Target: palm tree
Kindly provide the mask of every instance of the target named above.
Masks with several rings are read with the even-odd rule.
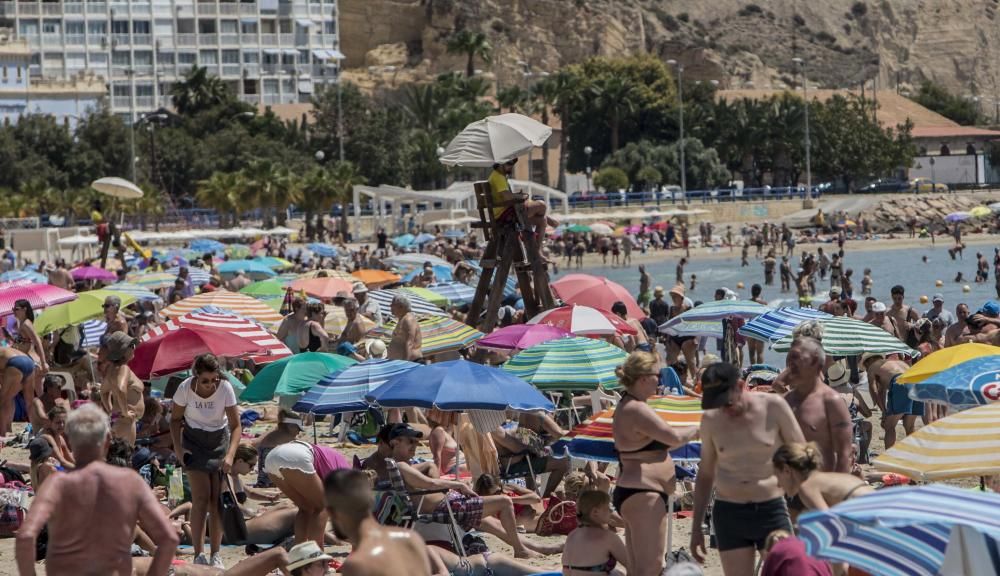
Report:
[[[225,85],[217,76],[209,75],[207,68],[195,66],[185,75],[183,80],[174,84],[171,89],[171,94],[174,106],[178,112],[183,115],[193,114],[220,104],[233,97]]]
[[[280,175],[278,167],[268,160],[254,160],[244,170],[244,175],[246,182],[244,200],[248,200],[253,205],[259,206],[262,212],[262,218],[266,229],[274,226],[274,215],[276,200],[276,191],[279,186]]]
[[[503,87],[497,95],[497,99],[499,107],[499,112],[503,113],[506,108],[506,112],[522,112],[527,104],[530,97],[530,93],[519,86],[515,85]]]
[[[618,76],[606,76],[600,83],[593,86],[592,91],[595,97],[595,104],[598,109],[604,111],[610,131],[610,137],[611,153],[616,152],[619,148],[621,124],[624,116],[632,113],[637,109],[635,88],[628,79]]]
[[[550,110],[554,111],[556,107],[560,102],[561,92],[555,76],[549,76],[531,86],[530,93],[536,105],[536,109],[540,114],[542,123],[548,126]],[[542,176],[544,185],[551,186],[550,176],[549,161],[550,147],[546,144],[542,146],[543,166]]]
[[[305,212],[306,235],[311,241],[317,234],[321,242],[325,234],[323,223],[323,216],[337,199],[337,190],[336,183],[326,169],[322,167],[316,167],[304,176],[301,183],[301,199],[300,206]],[[312,224],[315,218],[315,226]]]
[[[553,84],[554,99],[552,106],[555,112],[560,117],[561,127],[559,133],[560,143],[559,171],[557,188],[564,191],[566,187],[566,160],[568,153],[568,132],[572,111],[578,102],[583,89],[583,82],[580,76],[566,71],[561,71],[547,80]]]
[[[438,101],[438,95],[434,84],[420,84],[408,85],[403,93],[404,98],[403,107],[416,126],[428,131],[432,131],[441,112]]]
[[[458,54],[465,54],[467,59],[466,68],[466,76],[470,78],[475,74],[475,59],[477,56],[486,63],[490,63],[492,48],[485,34],[481,32],[476,32],[466,29],[464,29],[452,35],[447,41],[446,48],[449,53]]]
[[[239,194],[245,184],[242,175],[238,172],[214,172],[209,179],[198,182],[196,198],[201,205],[215,209],[219,215],[221,228],[225,228],[229,224],[228,216],[233,215],[233,225],[238,224]]]
[[[342,205],[340,230],[343,239],[346,243],[349,228],[348,207],[353,200],[353,186],[366,183],[366,179],[359,173],[355,165],[348,161],[336,163],[330,171],[330,176],[334,186],[334,198]]]

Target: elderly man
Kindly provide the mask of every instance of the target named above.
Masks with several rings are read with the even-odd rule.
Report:
[[[793,530],[783,495],[773,468],[772,458],[777,448],[784,444],[804,441],[804,437],[788,404],[777,395],[749,393],[738,369],[728,363],[718,362],[706,368],[701,378],[703,388],[702,407],[705,411],[700,426],[700,435],[702,442],[701,462],[695,488],[693,527],[690,549],[695,558],[703,563],[706,552],[701,526],[714,489],[716,496],[713,519],[723,570],[726,576],[751,576],[754,572],[756,550],[762,550],[768,535],[776,529]]]
[[[887,314],[887,307],[884,303],[876,301],[871,306],[871,318],[869,321],[870,324],[877,326],[881,328],[890,334],[895,334],[895,329],[892,321]]]
[[[822,452],[824,471],[850,473],[852,454],[852,422],[847,405],[841,396],[824,382],[825,355],[820,343],[811,337],[800,337],[794,341],[787,355],[785,381],[791,389],[785,396],[807,441],[815,442]]]
[[[944,346],[949,347],[964,342],[968,335],[967,321],[969,317],[969,309],[966,303],[961,303],[956,306],[955,313],[956,318],[955,322],[946,329],[944,337]]]
[[[948,311],[944,307],[944,297],[942,293],[933,294],[932,301],[932,308],[925,312],[923,317],[933,321],[940,318],[946,326],[955,323],[955,317]]]
[[[819,310],[835,316],[842,316],[846,315],[846,309],[841,298],[842,290],[840,286],[833,286],[829,292],[829,300],[826,302],[820,305]]]
[[[368,294],[369,290],[364,283],[358,282],[353,285],[353,297],[357,300],[359,313],[364,316],[375,322],[377,326],[381,326],[384,322],[383,314],[380,306],[378,302],[370,298]]]
[[[130,551],[137,522],[157,546],[148,573],[157,576],[167,575],[179,539],[162,507],[141,477],[132,470],[111,466],[104,462],[111,441],[108,418],[96,405],[88,404],[70,413],[66,425],[66,433],[78,468],[71,473],[52,475],[42,484],[24,521],[17,533],[16,558],[19,575],[30,576],[35,574],[36,540],[42,529],[47,526],[49,537],[46,558],[46,573],[52,575],[68,574],[85,576],[132,575],[132,559]],[[95,529],[95,522],[99,523],[101,529]]]
[[[394,298],[391,305],[391,311],[397,321],[388,350],[389,359],[407,360],[421,363],[425,362],[422,351],[422,337],[417,317],[411,310],[411,302],[405,294],[399,293]]]
[[[343,307],[347,321],[345,326],[336,343],[338,345],[345,342],[356,344],[364,340],[366,332],[364,328],[364,323],[358,313],[359,304],[354,298],[345,298],[343,302]]]
[[[128,332],[128,325],[127,320],[121,312],[121,301],[120,297],[114,295],[110,295],[105,298],[103,306],[104,320],[106,323],[105,337],[116,332]]]
[[[923,416],[923,403],[914,401],[909,398],[906,386],[896,383],[897,377],[910,367],[901,360],[890,360],[881,355],[867,353],[862,355],[859,364],[860,369],[866,370],[872,396],[884,415],[881,423],[885,433],[885,445],[886,451],[893,446],[897,439],[896,426],[902,420],[907,435],[914,432],[917,416]]]
[[[129,445],[134,446],[136,437],[135,423],[143,416],[145,407],[144,400],[144,387],[142,382],[129,368],[128,363],[133,357],[138,340],[123,332],[117,332],[105,338],[101,345],[99,353],[99,369],[102,374],[102,384],[100,392],[100,403],[113,419],[112,431],[113,437],[124,439]]]

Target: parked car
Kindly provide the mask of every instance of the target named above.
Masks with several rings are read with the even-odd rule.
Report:
[[[948,192],[949,188],[946,184],[932,181],[929,178],[921,177],[910,180],[908,187],[908,191],[915,193]]]
[[[878,179],[859,189],[859,192],[866,193],[901,192],[909,191],[910,183],[904,180],[893,178]]]
[[[658,194],[661,201],[666,200],[670,200],[674,201],[679,200],[683,200],[684,196],[681,187],[677,185],[662,185]]]

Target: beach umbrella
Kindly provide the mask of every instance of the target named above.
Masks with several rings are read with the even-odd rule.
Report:
[[[88,264],[75,268],[71,270],[71,274],[74,280],[79,281],[88,281],[115,282],[117,279],[117,274],[99,267]]]
[[[347,326],[348,322],[344,308],[340,306],[330,305],[325,305],[326,314],[324,322],[324,327],[329,333],[338,335],[343,333]],[[363,333],[367,333],[375,327],[376,323],[372,320],[358,313],[357,321],[361,323],[361,329]]]
[[[1000,212],[1000,202],[996,202],[988,205],[988,208],[990,208],[992,212],[996,212],[994,213]]]
[[[328,374],[342,370],[357,363],[354,359],[335,354],[316,352],[303,352],[279,360],[268,365],[257,374],[240,397],[240,402],[263,402],[271,400],[275,396],[294,396],[306,392]]]
[[[959,222],[964,221],[972,217],[969,212],[963,212],[954,212],[949,214],[944,218],[948,222]]]
[[[122,178],[116,177],[103,177],[91,183],[91,187],[95,190],[105,195],[121,199],[138,199],[143,197],[143,193],[141,189],[133,183]]]
[[[875,469],[899,473],[922,482],[1000,474],[1000,404],[990,404],[951,414],[921,428],[895,444],[882,455],[874,460]]]
[[[392,241],[396,246],[401,248],[410,246],[415,241],[415,236],[407,233],[399,236],[393,239]]]
[[[965,343],[938,350],[922,358],[897,378],[896,382],[900,384],[909,384],[921,382],[931,377],[971,360],[984,357],[1000,355],[1000,347],[979,343]]]
[[[545,341],[520,352],[512,357],[502,368],[543,390],[574,391],[588,391],[600,389],[617,389],[619,385],[616,369],[628,358],[625,351],[602,340],[580,337],[569,337]]]
[[[558,458],[569,457],[602,462],[617,462],[618,452],[614,444],[612,426],[615,407],[597,413],[585,422],[576,426],[565,436],[552,445],[553,455]],[[646,402],[666,424],[678,428],[699,426],[703,412],[700,405],[700,398],[689,396],[652,396]],[[694,442],[671,451],[671,457],[676,461],[691,461],[700,459],[700,442]]]
[[[227,248],[225,244],[219,241],[212,239],[205,238],[203,239],[197,239],[190,242],[190,249],[200,254],[221,252],[225,252],[226,248]]]
[[[383,262],[387,265],[403,269],[416,268],[422,268],[425,264],[429,263],[434,267],[445,267],[451,269],[452,265],[447,260],[431,254],[417,253],[409,253],[395,255],[384,259]]]
[[[572,334],[560,328],[544,324],[513,324],[495,330],[478,341],[476,345],[480,347],[515,350],[523,350],[554,339],[572,336]]]
[[[351,296],[353,289],[353,283],[347,280],[334,278],[325,277],[321,278],[299,279],[290,283],[289,287],[296,291],[302,291],[309,295],[313,296],[322,300],[333,300],[339,292],[345,292]]]
[[[311,243],[306,246],[306,248],[318,256],[326,258],[335,258],[338,253],[336,247],[326,243]]]
[[[771,343],[790,335],[796,326],[806,321],[832,317],[828,313],[810,308],[783,307],[765,312],[746,323],[738,330],[738,334],[753,339]]]
[[[164,308],[161,312],[164,316],[171,317],[180,316],[207,306],[214,306],[221,309],[225,309],[265,324],[277,323],[283,319],[282,315],[255,298],[242,294],[222,289],[196,295],[182,300]]]
[[[632,327],[619,317],[604,309],[572,304],[545,311],[528,320],[527,324],[546,324],[558,327],[575,334],[590,335],[637,334],[637,330]]]
[[[129,274],[126,278],[129,283],[137,285],[150,290],[155,290],[173,287],[177,278],[176,274],[171,274],[164,272],[144,272]]]
[[[329,414],[367,410],[371,404],[364,398],[390,379],[418,367],[417,363],[400,360],[369,359],[362,362],[324,376],[316,385],[309,389],[293,407],[294,411],[302,413]]]
[[[144,287],[133,283],[123,282],[106,286],[104,290],[115,292],[120,292],[134,296],[136,300],[143,302],[162,302],[162,299],[159,295]]]
[[[239,290],[239,293],[258,298],[264,298],[283,297],[286,291],[287,282],[281,279],[275,278],[254,282]]]
[[[754,318],[770,310],[767,306],[752,301],[742,300],[720,300],[703,303],[675,317],[661,325],[661,329],[667,327],[672,324],[687,321],[703,321],[720,320],[728,318],[738,318],[749,319]]]
[[[420,245],[430,242],[435,240],[435,236],[431,234],[427,233],[421,233],[414,238],[413,243]]]
[[[1000,538],[1000,496],[942,485],[892,487],[845,501],[827,510],[806,512],[798,517],[799,536],[810,556],[833,562],[842,562],[880,576],[938,576],[953,526],[966,526],[994,539]]]
[[[450,305],[459,306],[470,304],[474,300],[475,294],[475,289],[463,283],[451,281],[452,282],[441,282],[428,285],[427,290],[431,291],[445,298]]]
[[[14,305],[17,301],[23,299],[28,301],[35,310],[77,299],[77,294],[49,284],[32,284],[24,281],[0,284],[0,316],[12,315]]]
[[[719,321],[710,321],[696,320],[694,321],[684,321],[667,326],[659,329],[660,332],[669,335],[679,337],[707,337],[721,339],[724,337],[723,324]]]
[[[416,407],[446,410],[537,410],[554,411],[554,405],[533,386],[504,370],[460,359],[420,366],[389,379],[365,398],[384,407],[398,408]]]
[[[912,356],[915,352],[904,343],[881,328],[855,318],[839,317],[817,319],[823,326],[822,347],[827,354],[835,356],[856,356],[865,353],[876,353],[883,354],[898,353]],[[773,349],[778,352],[786,352],[791,348],[792,338],[790,334],[782,338],[773,344]]]
[[[432,267],[435,277],[438,281],[451,281],[453,278],[452,266],[447,266],[433,265]],[[422,267],[414,267],[402,277],[402,281],[406,283],[411,282],[424,271]]]
[[[445,316],[428,316],[420,318],[418,322],[422,338],[422,355],[427,357],[446,352],[459,350],[467,347],[484,336],[482,333],[462,323]],[[368,336],[381,339],[388,344],[391,340],[396,324],[394,320],[369,330]]]
[[[398,275],[387,271],[370,269],[363,269],[352,272],[352,276],[363,283],[370,288],[379,288],[386,285],[399,283],[402,278]]]
[[[439,161],[447,166],[483,167],[488,168],[497,163],[504,163],[525,154],[534,147],[543,145],[552,133],[551,128],[525,115],[512,113],[488,117],[469,124],[450,141]]]
[[[515,274],[510,274],[506,279],[504,291],[504,298],[512,298],[518,295],[517,283]],[[467,266],[473,271],[474,275],[473,284],[477,284],[484,270],[479,265],[477,260],[467,260],[461,263]]]
[[[29,283],[36,283],[45,284],[49,281],[47,276],[34,271],[24,270],[15,270],[0,274],[0,282],[5,282],[26,281]]]
[[[978,206],[973,208],[969,212],[970,216],[974,218],[978,218],[992,215],[992,211],[989,207],[985,206]]]
[[[82,332],[81,348],[90,348],[99,347],[101,339],[106,332],[107,328],[107,323],[100,319],[83,321],[80,325]]]
[[[393,300],[397,294],[404,294],[410,300],[412,312],[420,316],[448,316],[441,308],[426,300],[423,296],[410,292],[402,292],[398,289],[383,289],[369,292],[368,297],[378,303],[381,309],[383,316],[389,318],[393,317],[391,313],[391,305]]]
[[[270,278],[276,276],[276,272],[269,267],[265,263],[255,260],[232,260],[220,264],[217,268],[220,274],[224,276],[234,276],[241,271],[247,276],[252,279],[259,280]]]
[[[445,231],[442,235],[446,238],[451,239],[459,239],[464,238],[468,235],[466,231],[454,229],[450,229]]]
[[[417,297],[421,298],[431,304],[442,309],[447,308],[448,304],[448,300],[438,293],[422,287],[415,287],[403,286],[400,290]]]
[[[633,296],[628,290],[619,284],[611,281],[604,277],[576,273],[564,276],[550,285],[556,296],[568,304],[574,304],[607,310],[611,310],[614,303],[620,301],[625,304],[628,317],[640,320],[646,317]]]
[[[587,233],[592,231],[591,226],[580,224],[574,224],[566,227],[564,230],[569,232],[578,233]]]
[[[349,280],[357,283],[358,279],[347,272],[341,270],[329,269],[318,269],[295,275],[290,279],[325,277]]]
[[[195,358],[200,355],[210,353],[220,357],[235,358],[266,353],[265,349],[252,343],[253,341],[221,329],[195,325],[181,326],[177,329],[165,331],[141,342],[129,364],[130,368],[140,379],[147,380],[151,378],[190,369]]]
[[[43,311],[34,324],[36,331],[40,334],[46,334],[99,317],[103,314],[103,306],[106,296],[116,296],[120,298],[123,307],[135,302],[136,298],[129,294],[102,289],[79,293],[76,300],[52,306]]]
[[[997,539],[985,535],[968,526],[962,525],[957,525],[952,527],[942,566],[939,570],[939,574],[945,575],[952,574],[960,574],[964,576],[995,576],[1000,573],[1000,556],[997,552],[1000,547],[1000,543]]]
[[[284,270],[292,268],[296,265],[290,261],[283,258],[267,256],[255,257],[251,261],[260,263],[272,270]]]
[[[244,259],[251,255],[251,250],[249,246],[242,244],[227,245],[223,253],[228,257],[236,259]]]
[[[910,385],[909,396],[916,400],[943,403],[955,408],[960,409],[991,403],[1000,402],[1000,355],[990,355],[969,360]]]
[[[188,268],[188,277],[191,284],[197,286],[201,286],[207,284],[211,281],[211,275],[209,271],[202,268],[190,267],[192,268]],[[179,276],[180,272],[180,267],[173,267],[165,271],[174,277],[174,281]],[[171,281],[171,286],[174,284]]]
[[[291,350],[264,326],[248,318],[229,311],[209,308],[196,310],[173,318],[163,323],[149,327],[147,333],[141,338],[144,341],[159,335],[185,327],[204,328],[225,331],[248,341],[247,347],[261,348],[263,352],[250,357],[251,361],[258,365],[272,362],[291,355]]]
[[[600,223],[592,223],[589,227],[591,232],[595,234],[606,236],[610,236],[614,233],[614,229],[606,224]]]

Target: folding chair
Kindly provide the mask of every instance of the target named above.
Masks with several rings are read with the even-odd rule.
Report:
[[[419,512],[423,497],[432,494],[442,494],[447,497],[448,489],[412,491],[407,488],[397,465],[391,458],[385,459],[390,485],[386,491],[393,496],[399,508],[393,516],[400,526],[410,529],[416,522],[428,524],[433,523],[446,525],[455,551],[464,562],[467,558],[463,542],[464,532],[457,522],[462,513],[456,514],[450,505],[445,507],[446,511],[424,514]],[[419,499],[414,503],[414,497]]]

